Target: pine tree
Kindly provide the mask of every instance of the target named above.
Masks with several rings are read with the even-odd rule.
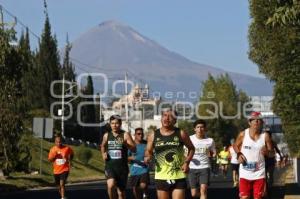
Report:
[[[22,76],[21,82],[22,86],[22,94],[24,97],[25,102],[26,106],[26,110],[28,111],[35,107],[36,101],[39,97],[39,93],[37,91],[37,87],[38,83],[36,79],[37,76],[36,67],[33,54],[30,48],[30,44],[29,31],[27,28],[26,31],[25,35],[24,35],[23,31],[19,40],[18,52],[20,55],[22,60],[21,64]]]
[[[50,22],[47,10],[47,5],[45,1],[44,5],[45,9],[45,15],[46,17],[43,32],[41,36],[41,40],[39,44],[39,49],[36,56],[37,58],[38,68],[37,73],[38,71],[39,84],[41,92],[41,96],[39,101],[41,102],[40,107],[46,110],[49,110],[51,104],[54,100],[51,94],[50,87],[52,81],[60,79],[60,69],[61,69],[59,60],[59,55],[57,47],[57,41],[55,36],[52,36]],[[61,87],[55,87],[54,90],[55,94],[61,93]]]
[[[71,81],[71,82],[75,82],[76,75],[75,73],[75,69],[73,64],[70,60],[70,52],[72,48],[72,46],[69,41],[68,37],[67,35],[65,50],[64,54],[64,58],[62,67],[62,71],[65,76],[65,79]]]
[[[84,123],[91,124],[95,124],[96,120],[95,119],[96,110],[95,109],[94,98],[90,97],[92,98],[86,98],[85,101],[89,103],[89,105],[85,105],[82,109],[82,120]],[[82,137],[86,140],[93,140],[93,137],[95,137],[95,128],[93,127],[85,127],[83,128]],[[87,95],[93,96],[94,94],[94,90],[92,77],[89,75],[87,79],[87,85],[84,90],[84,94]]]

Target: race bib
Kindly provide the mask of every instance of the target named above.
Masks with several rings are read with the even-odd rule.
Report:
[[[242,166],[244,167],[243,168],[248,171],[256,171],[257,169],[257,163],[255,162],[247,162],[247,164]]]
[[[57,165],[64,165],[66,162],[66,160],[64,159],[57,159],[55,160]]]
[[[110,150],[109,153],[110,158],[113,159],[121,159],[122,157],[122,151],[120,150]]]

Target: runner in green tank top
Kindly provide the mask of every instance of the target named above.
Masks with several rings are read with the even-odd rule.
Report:
[[[107,180],[107,188],[108,194],[110,199],[116,199],[114,198],[125,199],[125,190],[127,182],[128,174],[128,166],[127,161],[128,148],[132,151],[136,151],[136,147],[134,142],[130,134],[121,130],[121,123],[122,125],[121,117],[117,115],[110,116],[110,123],[111,131],[104,134],[101,146],[101,151],[103,159],[105,162],[105,173]],[[117,193],[114,192],[116,187]]]
[[[176,123],[177,113],[170,109],[166,109],[162,111],[161,121],[162,127],[155,132],[151,132],[148,136],[144,162],[149,163],[152,158],[153,154],[153,150],[155,150],[154,158],[156,163],[155,164],[155,180],[157,191],[158,199],[169,199],[169,197],[176,199],[185,199],[186,179],[186,174],[189,168],[189,163],[193,156],[194,152],[194,147],[187,133],[179,129],[174,126]],[[188,150],[188,153],[185,159],[183,146],[186,146]]]

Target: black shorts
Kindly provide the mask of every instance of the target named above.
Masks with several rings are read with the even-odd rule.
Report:
[[[70,172],[66,171],[60,174],[54,174],[55,183],[56,185],[60,185],[60,182],[61,180],[65,182],[63,183],[66,183],[69,173]]]
[[[135,187],[139,186],[140,183],[144,183],[148,185],[150,183],[150,179],[148,171],[147,173],[144,173],[140,175],[136,175],[130,176],[130,181],[129,179],[130,185],[130,186]]]
[[[123,172],[123,169],[122,172],[118,171],[116,171],[113,169],[105,169],[105,175],[107,179],[115,179],[116,183],[116,185],[119,189],[123,191],[124,190],[126,189],[128,177],[128,171],[126,168]]]
[[[175,189],[186,189],[187,187],[186,179],[184,177],[183,179],[169,180],[162,180],[156,179],[155,182],[157,190],[167,191],[171,191]]]
[[[231,167],[232,171],[240,172],[239,171],[239,164],[235,164],[231,163]]]
[[[202,169],[190,169],[188,177],[190,187],[193,188],[197,188],[202,184],[204,184],[209,185],[210,173],[210,168],[204,168]]]

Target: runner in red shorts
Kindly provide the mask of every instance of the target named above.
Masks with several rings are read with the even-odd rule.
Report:
[[[261,129],[263,122],[260,112],[251,112],[249,119],[249,128],[245,130],[239,134],[233,147],[237,154],[238,161],[241,164],[239,169],[240,177],[240,191],[239,189],[241,199],[250,199],[252,195],[254,199],[261,199],[265,194],[266,187],[265,174],[265,161],[264,156],[268,156],[272,152],[273,148],[270,136],[266,133],[261,133]]]

